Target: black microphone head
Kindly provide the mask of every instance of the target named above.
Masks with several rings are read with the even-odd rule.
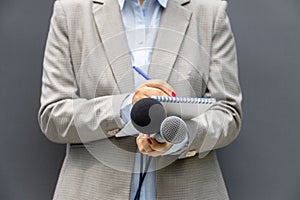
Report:
[[[142,133],[149,134],[156,133],[160,131],[160,128],[161,124],[166,117],[166,112],[162,104],[158,101],[154,99],[150,98],[143,98],[134,104],[131,111],[131,120],[133,125],[136,129]]]
[[[176,116],[172,116],[168,117],[162,122],[160,130],[160,134],[163,139],[168,142],[173,144],[177,144],[182,142],[185,138],[187,133],[187,127],[185,122],[180,118]]]

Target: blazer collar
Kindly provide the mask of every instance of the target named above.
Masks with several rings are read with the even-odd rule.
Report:
[[[150,77],[157,79],[161,79],[167,82],[179,53],[180,47],[185,36],[186,31],[189,24],[192,12],[184,7],[182,4],[190,2],[185,0],[177,0],[179,1],[170,0],[166,8],[162,12],[159,29],[153,51],[152,58],[148,73]]]
[[[120,7],[117,0],[93,0],[93,13],[97,28],[108,60],[116,81],[119,87],[120,93],[125,93],[134,91],[134,82],[133,73],[131,66],[130,52],[128,47],[126,35],[121,16]],[[149,69],[149,76],[154,79],[161,79],[167,81],[172,70],[187,28],[191,17],[191,11],[183,7],[191,0],[169,0],[166,8],[162,12],[159,28],[153,51],[151,63]]]
[[[190,0],[169,0],[171,1],[175,1],[181,5],[182,5],[186,4],[190,2]],[[108,0],[93,0],[93,2],[100,3],[101,4],[105,4],[103,3],[110,1]],[[114,0],[109,0],[112,1]]]
[[[134,82],[133,73],[131,68],[131,64],[130,53],[127,42],[126,34],[124,30],[122,19],[119,6],[117,0],[94,0],[93,9],[94,18],[96,23],[97,29],[100,37],[110,66],[114,75],[115,80],[119,88],[118,88],[120,93],[126,93],[134,91]]]

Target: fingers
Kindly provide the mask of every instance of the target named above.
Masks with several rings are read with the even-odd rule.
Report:
[[[136,142],[140,152],[147,155],[155,157],[159,156],[163,154],[171,148],[172,144],[168,143],[158,143],[157,141],[146,134],[142,134],[142,133],[136,138]]]
[[[143,85],[150,87],[159,89],[163,91],[169,96],[172,96],[172,92],[174,92],[174,90],[169,84],[162,80],[154,79],[156,80],[153,80],[147,81],[142,84]]]
[[[157,142],[154,138],[150,138],[151,142],[152,142],[151,147],[154,151],[165,152],[171,148],[172,144],[167,142],[163,143],[161,143]]]
[[[136,141],[137,139],[137,144],[139,149],[141,153],[147,154],[152,152],[153,151],[154,151],[149,144],[148,140],[149,136],[145,134],[141,134],[137,137]]]
[[[149,86],[144,86],[141,88],[137,89],[134,96],[133,97],[132,102],[133,104],[143,98],[151,98],[151,96],[169,96],[168,94],[161,90],[157,88],[147,87]]]
[[[143,98],[149,98],[152,96],[172,96],[176,95],[173,88],[167,83],[165,81],[161,80],[149,80],[140,85],[136,90],[133,97],[132,102],[133,104]]]

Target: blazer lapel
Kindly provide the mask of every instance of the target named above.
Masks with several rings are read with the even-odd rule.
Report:
[[[116,0],[94,0],[93,7],[93,12],[97,28],[102,42],[106,53],[106,55],[112,70],[117,84],[121,93],[133,92],[134,88],[134,84],[133,73],[131,68],[131,64],[130,53],[127,42],[126,34],[123,27],[122,18],[119,6]]]
[[[169,0],[167,7],[163,10],[160,21],[160,24],[153,52],[151,63],[149,69],[149,76],[156,79],[160,79],[168,81],[172,68],[173,70],[174,63],[178,55],[178,53],[191,17],[192,12],[182,6],[186,4],[190,1],[188,0],[179,0],[177,1],[173,0]]]

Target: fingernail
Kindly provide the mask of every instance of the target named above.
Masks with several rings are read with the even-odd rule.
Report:
[[[172,97],[176,97],[176,93],[174,92],[172,92]]]
[[[147,140],[149,144],[152,144],[152,141],[148,138]]]

